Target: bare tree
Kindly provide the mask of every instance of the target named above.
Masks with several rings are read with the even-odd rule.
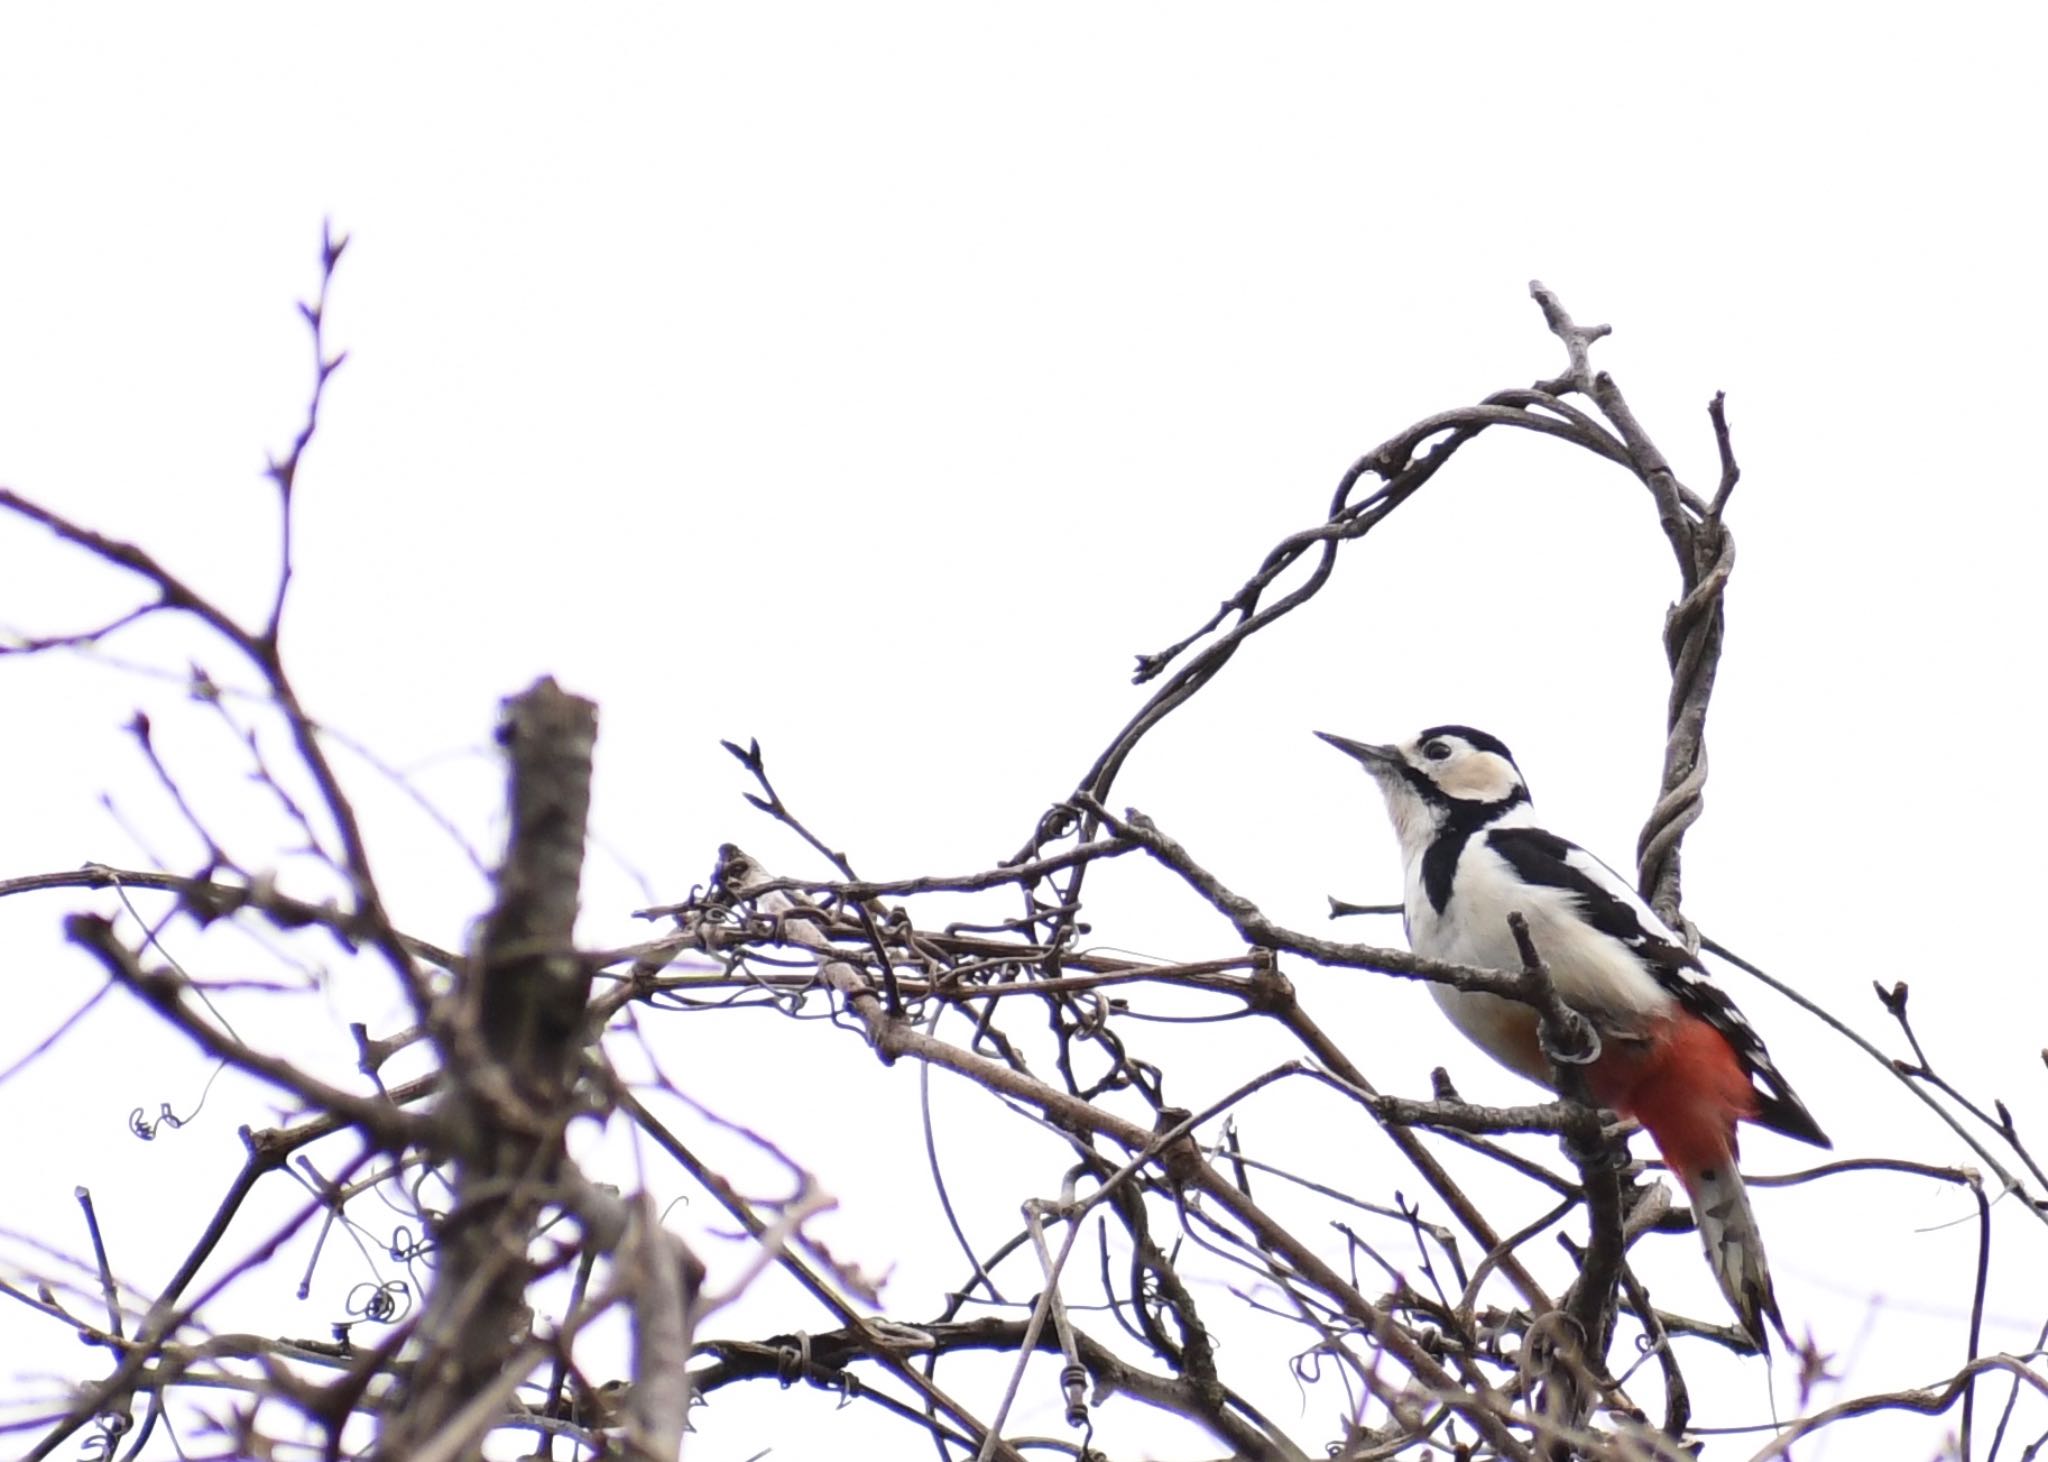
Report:
[[[1705,736],[1735,549],[1725,519],[1739,474],[1721,397],[1707,411],[1721,472],[1710,492],[1687,488],[1589,351],[1607,327],[1581,327],[1541,284],[1531,291],[1567,359],[1561,374],[1416,421],[1351,465],[1321,520],[1289,536],[1187,637],[1138,661],[1137,681],[1157,687],[1056,806],[1019,810],[1029,832],[1012,852],[966,872],[869,880],[783,800],[758,745],[728,746],[759,786],[748,800],[817,853],[819,872],[775,870],[728,844],[705,885],[641,914],[658,930],[628,949],[575,945],[597,708],[543,678],[502,709],[510,831],[471,948],[444,950],[396,926],[335,755],[338,736],[301,702],[281,646],[292,578],[294,483],[339,358],[325,340],[326,301],[346,240],[327,239],[310,324],[316,377],[301,431],[273,471],[282,529],[274,590],[259,622],[237,618],[142,547],[0,488],[0,508],[85,552],[141,596],[105,622],[17,636],[15,657],[99,649],[145,620],[185,617],[236,661],[223,678],[192,668],[185,687],[220,723],[291,836],[254,854],[230,847],[206,783],[190,781],[137,715],[134,743],[206,853],[198,865],[46,871],[0,881],[0,896],[93,892],[62,923],[107,979],[145,1004],[164,1029],[284,1096],[295,1116],[243,1132],[247,1156],[175,1272],[144,1294],[119,1281],[83,1188],[89,1250],[0,1282],[26,1321],[82,1341],[77,1392],[46,1413],[9,1421],[32,1457],[188,1455],[197,1424],[217,1454],[461,1458],[516,1433],[542,1455],[676,1457],[697,1399],[756,1380],[831,1389],[947,1458],[1095,1457],[1092,1423],[1111,1408],[1172,1412],[1233,1458],[1686,1458],[1714,1431],[1737,1430],[1713,1455],[1783,1456],[1804,1436],[1888,1409],[1957,1414],[1956,1456],[1996,1458],[2015,1415],[2043,1424],[2040,1356],[1981,1353],[1995,1199],[2007,1199],[2037,1265],[2048,1181],[2002,1102],[1984,1105],[1939,1072],[1910,1025],[1905,986],[1876,992],[1910,1054],[1894,1055],[1693,926],[1683,912],[1680,853],[1707,780]],[[1535,1007],[1561,1050],[1575,1030],[1524,930],[1522,970],[1481,970],[1282,927],[1149,815],[1113,802],[1118,774],[1143,738],[1216,678],[1251,637],[1317,598],[1347,547],[1367,537],[1487,430],[1531,431],[1626,470],[1645,488],[1679,572],[1661,636],[1671,675],[1662,786],[1637,845],[1640,890],[1705,954],[1797,1002],[1942,1117],[1965,1159],[1946,1167],[1861,1156],[1753,1183],[1830,1184],[1888,1169],[1966,1188],[1980,1217],[1967,1337],[1928,1387],[1809,1405],[1829,1357],[1797,1353],[1798,1414],[1764,1420],[1689,1385],[1687,1366],[1707,1350],[1751,1351],[1739,1327],[1655,1305],[1637,1241],[1691,1225],[1654,1173],[1628,1157],[1626,1125],[1572,1097],[1504,1110],[1465,1102],[1442,1074],[1428,1098],[1383,1093],[1300,1001],[1287,971],[1305,962],[1491,992]],[[657,1028],[763,1006],[786,1013],[786,1043],[864,1041],[878,1062],[952,1073],[987,1094],[1000,1121],[1058,1144],[1067,1166],[1057,1185],[1018,1176],[1016,1230],[990,1250],[948,1234],[904,1234],[905,1247],[959,1244],[959,1283],[938,1313],[890,1314],[873,1282],[806,1232],[826,1196],[770,1134],[728,1125],[786,1174],[787,1192],[752,1192],[694,1149],[660,1108],[691,1099],[654,1054]],[[315,1073],[290,1049],[241,1038],[215,1002],[224,982],[174,953],[216,924],[328,943],[332,957],[387,980],[410,1015],[398,1029],[353,1031],[359,1070],[342,1083]],[[279,1247],[379,1228],[371,1205],[406,1218],[388,1251],[407,1279],[376,1281],[351,1321],[320,1340],[221,1330],[209,1318],[224,1296],[270,1284]],[[1084,949],[1084,885],[1100,862],[1152,859],[1239,936],[1196,963],[1153,963]],[[1245,1140],[1237,1115],[1278,1084],[1318,1084],[1384,1134],[1390,1160],[1307,1172]],[[1195,1111],[1167,1096],[1196,1082],[1147,1057],[1143,1015],[1263,1024],[1294,1052]],[[748,1258],[722,1288],[660,1209],[649,1173],[599,1170],[571,1150],[575,1123],[623,1127],[746,1235]],[[774,1334],[716,1334],[719,1312],[770,1266],[793,1278],[813,1304]],[[1523,1256],[1548,1235],[1567,1245],[1575,1278],[1552,1294]],[[1337,1403],[1285,1420],[1257,1402],[1279,1376]],[[1072,1431],[1030,1436],[1014,1419],[1053,1398]],[[263,1228],[251,1200],[280,1188],[300,1194],[283,1223]],[[626,1375],[596,1371],[606,1322],[626,1337]],[[931,1177],[947,1216],[962,1179],[931,1144]],[[1475,1162],[1505,1178],[1511,1203],[1453,1175]],[[65,1060],[66,1021],[17,1062]],[[867,1138],[926,1146],[933,1098],[925,1087],[926,1129]],[[1979,1400],[1998,1401],[1988,1445]]]

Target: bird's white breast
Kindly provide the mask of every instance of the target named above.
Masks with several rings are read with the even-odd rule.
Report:
[[[1484,831],[1475,832],[1462,851],[1445,908],[1440,914],[1427,896],[1420,853],[1406,859],[1406,914],[1411,945],[1418,955],[1511,972],[1523,963],[1506,916],[1520,911],[1563,999],[1609,1031],[1642,1031],[1670,1012],[1676,1002],[1626,945],[1583,921],[1575,898],[1567,890],[1524,883],[1502,857],[1486,845]],[[1432,983],[1432,995],[1460,1031],[1510,1069],[1543,1083],[1549,1069],[1534,1040],[1535,1013],[1527,1006],[1499,997]]]

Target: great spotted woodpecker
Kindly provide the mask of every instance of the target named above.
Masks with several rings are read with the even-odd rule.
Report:
[[[1396,745],[1372,745],[1321,732],[1322,738],[1361,762],[1378,783],[1399,839],[1405,866],[1405,920],[1411,946],[1418,954],[1463,964],[1513,971],[1522,963],[1507,915],[1520,912],[1563,1000],[1590,1020],[1601,1039],[1601,1053],[1586,1068],[1587,1089],[1597,1102],[1642,1124],[1690,1196],[1710,1268],[1751,1339],[1766,1349],[1765,1316],[1784,1333],[1760,1236],[1737,1165],[1737,1122],[1747,1120],[1825,1148],[1830,1141],[1778,1071],[1759,1036],[1699,962],[1625,881],[1582,848],[1537,826],[1526,785],[1507,746],[1487,732],[1444,724]],[[1437,1002],[1460,1031],[1510,1070],[1548,1086],[1553,1079],[1532,1007],[1503,997],[1431,984]]]

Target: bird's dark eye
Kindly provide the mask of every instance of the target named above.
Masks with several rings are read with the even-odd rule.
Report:
[[[1441,761],[1447,759],[1451,753],[1451,749],[1448,743],[1442,740],[1432,740],[1422,748],[1424,756],[1433,761]]]

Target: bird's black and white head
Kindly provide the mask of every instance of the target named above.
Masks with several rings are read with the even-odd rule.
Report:
[[[1509,748],[1496,737],[1465,725],[1444,725],[1428,728],[1407,741],[1386,745],[1371,744],[1320,731],[1318,736],[1360,762],[1378,783],[1405,853],[1419,854],[1447,824],[1455,822],[1471,826],[1491,824],[1529,804],[1529,793]]]

